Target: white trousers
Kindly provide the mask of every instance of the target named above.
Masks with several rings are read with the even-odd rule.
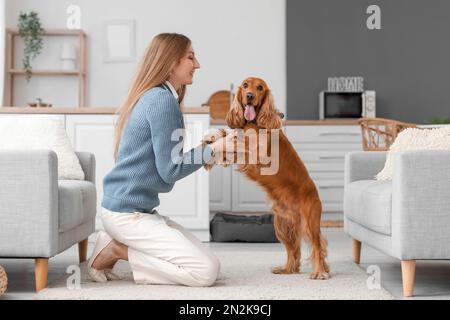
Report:
[[[217,257],[191,233],[168,217],[159,214],[156,210],[152,214],[136,212],[132,213],[112,212],[102,207],[101,217],[105,231],[114,239],[128,246],[128,260],[133,273],[135,284],[178,284],[190,286],[211,286],[217,278],[220,271],[220,263]]]

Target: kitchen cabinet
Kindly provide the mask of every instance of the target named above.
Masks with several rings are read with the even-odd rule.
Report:
[[[323,220],[340,220],[342,216],[343,204],[344,172],[344,159],[347,152],[362,150],[361,134],[359,126],[355,124],[339,125],[310,125],[285,125],[283,129],[307,168],[319,192],[323,207]],[[211,198],[210,207],[212,211],[249,212],[269,212],[271,207],[265,192],[253,182],[246,178],[243,174],[236,172],[234,165],[226,168],[219,167],[214,174],[210,174],[210,190]],[[226,126],[214,126],[219,129]]]

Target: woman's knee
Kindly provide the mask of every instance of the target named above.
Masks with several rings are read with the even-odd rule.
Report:
[[[218,277],[220,270],[220,262],[217,258],[215,259],[207,259],[204,263],[204,265],[200,272],[199,270],[197,273],[198,286],[209,286],[213,285]]]

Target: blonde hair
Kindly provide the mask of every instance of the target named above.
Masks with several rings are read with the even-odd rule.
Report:
[[[119,146],[122,134],[125,124],[135,105],[143,94],[148,90],[162,84],[169,79],[170,72],[187,52],[191,44],[190,39],[183,35],[175,33],[162,33],[155,36],[146,50],[139,65],[129,90],[125,101],[118,111],[119,117],[115,127],[114,140],[114,159],[117,160]],[[181,104],[185,94],[186,86],[182,85],[177,91],[179,96],[178,100]]]

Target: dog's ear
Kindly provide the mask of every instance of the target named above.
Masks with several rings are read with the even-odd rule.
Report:
[[[281,118],[278,111],[275,106],[272,94],[269,89],[265,97],[262,105],[257,117],[256,122],[258,126],[268,129],[279,129],[282,127],[282,123]]]
[[[245,121],[243,109],[242,104],[242,100],[241,94],[242,96],[242,91],[241,87],[239,87],[235,95],[234,99],[226,116],[226,120],[227,124],[230,128],[243,128],[245,125]]]

